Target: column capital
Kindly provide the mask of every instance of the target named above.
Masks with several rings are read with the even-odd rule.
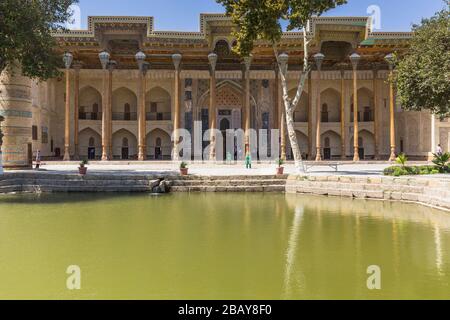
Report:
[[[176,71],[179,71],[180,69],[180,67],[182,59],[182,55],[178,53],[172,55],[172,60]]]

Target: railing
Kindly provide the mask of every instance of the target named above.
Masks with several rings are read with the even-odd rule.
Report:
[[[146,120],[149,121],[168,121],[172,120],[171,117],[171,112],[160,113],[156,112],[150,112],[146,113]]]
[[[102,113],[100,112],[80,112],[79,115],[79,120],[102,120]]]
[[[116,112],[112,113],[112,120],[115,121],[136,121],[137,119],[137,114],[136,112],[124,113],[119,113]]]
[[[359,112],[358,115],[358,122],[373,122],[374,120],[374,115],[372,111],[368,112]],[[351,114],[350,122],[354,123],[354,115],[352,111]]]

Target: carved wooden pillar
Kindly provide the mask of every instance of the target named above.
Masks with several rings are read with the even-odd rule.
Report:
[[[345,71],[343,68],[341,71],[341,102],[340,100],[341,105],[340,114],[341,112],[340,118],[341,116],[341,159],[344,160],[346,159],[346,133],[345,126],[346,128],[345,105]]]
[[[308,156],[309,160],[313,160],[314,158],[313,137],[313,123],[314,125],[313,118],[313,96],[312,79],[312,75],[310,71],[308,78]]]
[[[320,161],[322,160],[321,149],[321,98],[321,72],[322,71],[318,70],[317,90],[316,109],[316,156],[315,161]]]
[[[277,102],[279,110],[279,116],[280,136],[280,157],[282,160],[286,160],[286,111],[284,103],[282,85],[280,80],[277,85],[278,95],[278,100]]]
[[[179,160],[179,145],[180,141],[179,132],[181,121],[181,115],[180,92],[181,87],[180,82],[180,66],[182,57],[181,54],[173,54],[172,57],[175,69],[174,90],[175,101],[174,102],[174,137],[172,157],[173,160]]]
[[[115,66],[114,62],[109,64],[108,83],[108,92],[107,117],[107,121],[108,127],[107,125],[108,147],[109,159],[113,160],[113,156],[112,135],[112,97],[113,77],[113,73]]]
[[[385,57],[385,59],[388,63],[390,72],[389,91],[390,116],[390,148],[391,148],[389,161],[395,161],[396,157],[396,139],[395,116],[395,101],[394,84],[392,80],[393,77],[395,58],[393,54],[390,54]]]
[[[139,86],[138,117],[138,160],[143,162],[146,158],[146,142],[145,140],[146,136],[146,110],[145,106],[146,88],[146,75],[145,71],[139,70]]]
[[[74,88],[74,149],[75,147],[74,154],[74,158],[75,160],[79,160],[79,90],[80,74],[81,64],[77,62],[74,66],[75,71]]]
[[[70,67],[69,67],[65,69],[66,81],[66,86],[65,93],[66,91],[65,102],[65,137],[64,152],[64,156],[63,160],[65,161],[69,161],[71,160],[70,153],[70,101],[71,97],[70,84]]]
[[[394,84],[391,82],[389,86],[390,106],[390,150],[391,148],[390,157],[389,161],[395,161],[396,157],[396,138],[395,117],[395,101],[394,88]],[[392,72],[391,70],[391,74],[392,76]]]
[[[210,64],[211,68],[210,85],[210,90],[209,113],[210,135],[210,155],[209,160],[214,161],[216,160],[216,124],[217,120],[216,99],[216,65],[218,57],[215,53],[211,53],[208,57]]]
[[[356,52],[349,57],[352,63],[353,71],[353,106],[354,128],[354,156],[353,161],[357,162],[360,161],[359,152],[359,134],[358,111],[359,113],[358,104],[358,96],[357,67],[360,60],[360,57]]]
[[[245,109],[245,150],[251,151],[250,150],[250,112],[251,114],[250,107],[250,69],[252,60],[252,56],[249,56],[244,58],[245,71],[244,75],[245,79],[245,103],[244,101]]]
[[[375,160],[379,160],[379,135],[378,131],[379,123],[379,115],[378,94],[378,88],[377,84],[378,72],[375,65],[375,67],[373,71],[373,95],[374,117],[374,136]]]

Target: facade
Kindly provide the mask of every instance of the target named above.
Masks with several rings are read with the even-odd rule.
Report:
[[[202,14],[200,20],[200,32],[171,32],[155,31],[152,17],[90,17],[88,30],[54,34],[60,45],[61,56],[70,51],[73,59],[63,77],[42,82],[36,82],[22,76],[17,68],[12,72],[3,72],[0,81],[0,112],[5,118],[2,128],[5,135],[2,151],[5,167],[28,166],[33,153],[40,149],[42,158],[66,160],[84,158],[103,160],[168,160],[172,158],[173,143],[170,136],[176,127],[193,131],[194,121],[201,121],[202,130],[250,128],[259,129],[281,129],[281,154],[290,160],[291,154],[284,122],[280,77],[272,47],[266,42],[257,42],[251,59],[243,59],[232,53],[233,40],[231,20],[221,14]],[[295,113],[295,129],[304,158],[315,159],[318,152],[322,159],[354,159],[356,149],[360,159],[389,159],[392,151],[405,153],[412,159],[426,159],[439,143],[446,152],[450,150],[450,121],[433,118],[428,112],[405,112],[395,101],[395,93],[388,83],[389,67],[384,58],[390,53],[405,50],[411,33],[370,33],[370,17],[320,17],[313,19],[308,35],[311,39],[311,64],[315,53],[322,53],[325,57],[321,70],[313,69]],[[279,50],[289,55],[288,85],[290,94],[294,95],[298,84],[303,56],[303,37],[301,33],[290,32],[284,34]],[[349,57],[353,52],[362,56],[357,68],[353,69]],[[210,55],[213,51],[218,56],[214,69]],[[356,116],[352,110],[356,101],[358,109]],[[140,52],[140,61],[139,67],[136,54]],[[359,139],[354,142],[354,131]]]

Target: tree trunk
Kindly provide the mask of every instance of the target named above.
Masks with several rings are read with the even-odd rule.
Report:
[[[308,48],[310,40],[307,39],[307,31],[305,27],[303,31],[304,41],[304,55],[303,70],[297,89],[296,95],[292,101],[289,97],[287,79],[287,71],[284,75],[279,64],[280,70],[281,82],[283,93],[283,100],[285,107],[287,129],[296,167],[298,171],[305,172],[302,157],[301,150],[298,143],[295,129],[294,118],[294,111],[301,99],[307,78],[309,74],[310,68],[308,60],[309,56],[308,52],[309,52]],[[274,44],[274,50],[277,60],[278,58],[278,51],[276,46]]]

